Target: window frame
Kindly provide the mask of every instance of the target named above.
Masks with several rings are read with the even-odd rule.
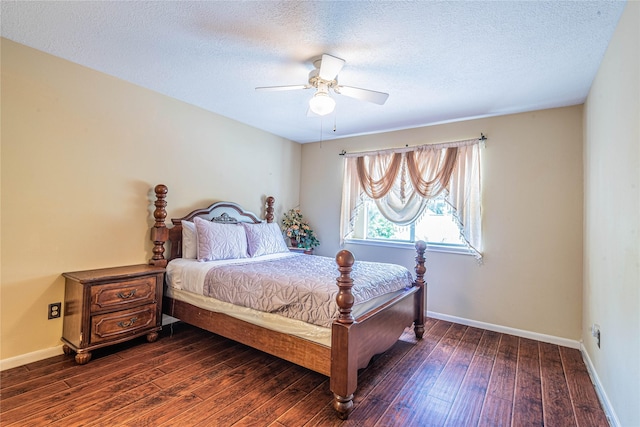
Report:
[[[367,238],[368,213],[366,203],[362,203],[361,210],[358,216],[362,216],[363,225],[361,230],[364,237],[352,237],[345,239],[345,243],[350,244],[377,247],[386,247],[404,249],[414,249],[416,240],[415,237],[415,221],[407,226],[410,227],[410,240],[375,238]],[[427,251],[476,256],[475,253],[464,243],[457,243],[457,244],[426,241],[427,247]]]
[[[352,237],[345,239],[345,244],[359,245],[375,247],[384,247],[402,249],[414,249],[415,245],[415,242],[400,241],[389,240],[387,241],[375,239],[361,239]],[[473,252],[464,245],[453,245],[438,243],[431,243],[427,242],[427,251],[431,252],[435,252],[455,254],[475,256],[474,252]]]

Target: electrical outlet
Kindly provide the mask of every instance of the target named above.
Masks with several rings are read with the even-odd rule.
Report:
[[[49,304],[48,309],[48,319],[52,319],[59,318],[61,315],[61,302],[59,302],[55,303]]]
[[[591,330],[592,336],[596,338],[598,348],[600,348],[601,344],[601,335],[600,326],[597,324],[593,324],[591,328]]]

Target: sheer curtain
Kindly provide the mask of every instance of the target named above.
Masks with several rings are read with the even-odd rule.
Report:
[[[417,147],[363,153],[345,154],[345,162],[341,219],[341,243],[352,235],[356,216],[365,195],[374,200],[381,214],[390,221],[399,225],[407,225],[417,220],[425,210],[427,201],[444,193],[445,200],[451,206],[463,240],[479,259],[481,255],[481,211],[480,194],[479,139],[474,139],[434,145],[424,145]]]

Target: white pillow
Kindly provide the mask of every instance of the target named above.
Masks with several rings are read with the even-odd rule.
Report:
[[[284,240],[282,232],[276,223],[259,223],[257,224],[243,223],[246,233],[248,245],[248,252],[250,257],[254,257],[258,256],[284,252],[288,252],[289,250]]]
[[[207,221],[197,217],[194,219],[197,235],[197,257],[198,261],[208,261],[226,259],[232,259],[245,258],[248,256],[247,249],[247,240],[244,227],[237,224],[223,224]]]
[[[189,259],[197,259],[197,237],[196,228],[194,223],[190,221],[185,221],[181,221],[182,229],[182,258]]]

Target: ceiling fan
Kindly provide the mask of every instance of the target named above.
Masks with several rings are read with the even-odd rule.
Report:
[[[309,102],[309,110],[318,115],[323,116],[332,112],[335,107],[335,101],[329,94],[330,90],[337,94],[344,95],[353,98],[381,105],[385,103],[389,95],[385,93],[371,90],[348,86],[339,85],[337,78],[338,74],[345,64],[345,60],[323,53],[322,57],[313,62],[315,68],[309,73],[309,77],[308,84],[300,85],[277,86],[265,87],[257,87],[255,91],[280,91],[289,90],[308,89],[315,88],[316,92]]]

